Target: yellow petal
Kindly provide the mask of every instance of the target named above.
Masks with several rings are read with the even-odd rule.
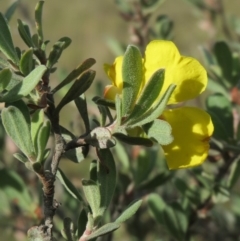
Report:
[[[104,69],[106,73],[112,82],[112,84],[121,90],[122,90],[123,83],[122,76],[122,66],[123,56],[120,56],[116,58],[113,64],[113,65],[106,64],[104,65]]]
[[[206,71],[200,63],[196,60],[192,58],[183,56],[180,55],[178,50],[173,42],[160,40],[156,40],[149,43],[146,50],[145,55],[145,83],[147,82],[155,71],[159,69],[165,69],[165,79],[164,84],[162,90],[160,94],[164,93],[170,84],[176,84],[177,86],[172,95],[169,101],[169,104],[173,104],[179,102],[185,101],[194,98],[204,91],[206,87],[207,83],[207,75]]]
[[[209,140],[212,134],[214,128],[210,116],[204,111],[200,109],[192,107],[184,107],[165,111],[161,117],[162,118],[169,122],[172,127],[172,134],[175,140],[170,144],[163,147],[168,165],[169,169],[173,169],[193,167],[199,165],[203,163],[207,157],[209,148]]]
[[[111,85],[107,85],[104,90],[104,98],[115,101],[116,94],[121,94],[121,90],[115,86]]]

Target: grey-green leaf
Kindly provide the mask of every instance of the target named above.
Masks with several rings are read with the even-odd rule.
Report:
[[[44,111],[42,109],[38,109],[40,110],[37,110],[32,114],[31,119],[31,135],[34,145],[34,146],[37,151],[38,134],[39,131],[44,121]]]
[[[58,169],[57,173],[56,175],[59,180],[65,188],[69,193],[71,196],[80,201],[83,201],[83,199],[80,193],[71,182],[65,175],[61,170],[62,169]]]
[[[153,104],[157,99],[159,95],[163,85],[164,81],[164,73],[165,73],[164,69],[160,69],[155,72],[145,86],[140,95],[133,109],[133,110],[127,118],[126,120],[129,119],[134,119],[138,118],[144,114],[144,113],[150,109]]]
[[[61,56],[62,52],[66,47],[70,45],[71,41],[71,39],[67,37],[62,37],[64,38],[59,39],[53,46],[51,50],[47,61],[46,66],[50,69],[52,68],[54,64],[56,64],[58,60]]]
[[[46,70],[46,68],[44,65],[40,65],[35,69],[27,76],[22,81],[17,84],[11,89],[0,97],[0,102],[13,102],[18,100],[25,96],[27,96],[36,86],[42,77]]]
[[[137,126],[141,126],[150,122],[151,122],[156,119],[161,115],[165,108],[171,95],[176,87],[176,85],[172,84],[171,84],[163,95],[157,103],[148,111],[143,115],[138,118],[134,119],[128,119],[130,120],[126,122],[125,125],[130,127],[132,128]]]
[[[170,144],[173,140],[172,131],[172,129],[169,123],[163,120],[158,119],[154,120],[154,121],[144,125],[143,128],[146,133],[148,137],[154,139],[154,141],[156,141],[161,145],[166,145]]]
[[[14,153],[13,156],[17,159],[23,163],[24,163],[28,162],[28,158],[21,153]]]
[[[23,115],[28,125],[30,126],[30,121],[31,123],[29,110],[27,106],[23,100],[21,100],[14,102],[10,103],[6,103],[5,106],[6,107],[13,106],[19,109]]]
[[[35,9],[35,22],[38,35],[40,41],[43,42],[44,36],[43,38],[42,22],[42,14],[44,1],[39,1],[36,6]]]
[[[16,20],[18,21],[18,31],[22,39],[28,47],[34,47],[34,44],[32,39],[31,36],[30,30],[28,25],[20,20],[21,19]]]
[[[71,72],[69,74],[64,80],[62,80],[60,84],[55,87],[52,91],[53,95],[55,93],[63,87],[68,84],[79,76],[85,71],[91,67],[96,63],[96,60],[92,58],[88,58],[90,59],[87,59],[82,63],[75,69]]]
[[[2,121],[6,131],[8,135],[12,138],[15,143],[27,157],[33,161],[35,157],[35,153],[33,143],[31,138],[30,127],[21,111],[17,108],[13,106],[9,106],[11,107],[5,108],[2,111]]]
[[[112,154],[110,150],[111,149],[98,149],[97,152],[98,156],[100,160],[98,163],[97,177],[99,186],[100,186],[101,204],[100,209],[101,207],[102,212],[104,213],[111,201],[115,190],[116,182],[116,175],[117,177],[115,162]]]
[[[139,200],[137,201],[132,204],[122,213],[121,214],[115,221],[115,223],[119,223],[119,224],[124,222],[135,214],[141,205],[142,204],[142,200]]]
[[[18,0],[14,2],[9,6],[11,7],[8,7],[8,8],[4,15],[8,22],[9,22],[18,6],[19,2],[19,0]]]
[[[208,97],[206,103],[207,109],[211,116],[213,121],[214,127],[215,125],[213,136],[224,140],[232,140],[233,138],[233,120],[232,109],[232,105],[229,99],[219,93],[217,93]]]
[[[50,134],[51,125],[49,120],[47,120],[41,127],[38,134],[37,145],[37,161],[41,162],[45,160],[43,158],[44,156],[44,152],[49,138]]]
[[[12,73],[10,69],[2,69],[0,72],[0,92],[6,89],[6,88],[10,81],[12,77]]]
[[[32,70],[34,65],[33,56],[33,50],[31,47],[29,50],[25,51],[21,57],[19,65],[20,70],[24,76],[28,75]]]
[[[123,87],[122,94],[122,116],[123,116],[127,115],[130,110],[132,109],[138,95],[142,82],[142,57],[140,52],[138,48],[134,46],[130,45],[129,45],[125,53],[123,58],[122,69]]]
[[[92,70],[87,70],[89,71],[85,71],[74,83],[70,88],[66,95],[63,97],[56,109],[55,111],[56,115],[62,108],[64,106],[68,103],[75,99],[84,93],[91,85],[95,77],[96,72]]]
[[[16,64],[18,64],[19,60],[19,59],[15,50],[12,39],[9,27],[7,22],[1,12],[0,14],[0,30],[1,28],[0,35],[0,51],[2,51],[5,56],[11,60]]]
[[[85,131],[88,132],[90,131],[90,126],[88,114],[86,98],[85,94],[82,94],[82,95],[78,97],[75,99],[74,100],[76,106],[80,114],[85,126]]]
[[[86,238],[87,241],[89,241],[101,236],[112,232],[119,228],[121,226],[117,223],[110,223],[106,224],[101,227],[88,236]]]
[[[114,133],[113,136],[117,138],[119,140],[125,143],[132,145],[140,145],[150,147],[154,144],[153,143],[150,139],[139,137],[133,137],[125,135],[121,133]]]
[[[103,210],[100,208],[101,204],[101,198],[100,189],[98,184],[92,180],[87,180],[83,179],[82,181],[83,189],[85,196],[90,207],[91,207],[93,218],[96,224],[97,223],[101,220],[103,214]]]

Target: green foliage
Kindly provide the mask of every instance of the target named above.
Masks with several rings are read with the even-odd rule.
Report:
[[[84,200],[83,199],[80,193],[74,186],[71,182],[65,175],[61,170],[62,169],[58,169],[57,175],[56,175],[59,180],[69,193],[71,196],[80,201]]]
[[[9,83],[12,77],[12,73],[11,73],[10,69],[2,69],[0,72],[0,91],[1,91],[5,90]]]
[[[129,38],[132,44],[127,47],[127,42],[121,42],[115,37],[107,37],[107,43],[114,52],[123,56],[122,76],[123,80],[122,92],[117,94],[114,101],[102,98],[103,87],[99,80],[95,85],[99,96],[94,96],[91,87],[97,72],[90,69],[97,61],[91,57],[86,59],[74,69],[67,72],[57,64],[71,63],[76,60],[72,54],[65,62],[63,52],[73,42],[68,36],[61,37],[55,42],[48,40],[43,25],[48,29],[48,13],[43,17],[44,1],[39,1],[35,8],[35,19],[36,31],[30,26],[31,20],[26,11],[24,20],[17,19],[17,27],[19,35],[26,46],[21,49],[14,46],[15,38],[16,30],[10,31],[9,22],[19,5],[23,11],[27,7],[26,3],[13,2],[0,17],[0,102],[5,103],[1,110],[0,135],[0,194],[1,198],[0,217],[0,226],[16,236],[24,228],[30,241],[64,240],[60,237],[60,229],[63,239],[70,241],[103,240],[176,240],[180,241],[217,240],[237,240],[239,235],[240,215],[239,209],[240,195],[238,190],[240,165],[239,156],[239,136],[240,131],[239,116],[240,93],[239,88],[240,71],[239,44],[239,18],[229,23],[224,14],[224,6],[216,6],[202,0],[187,0],[196,8],[211,36],[211,44],[201,42],[201,49],[209,78],[207,97],[203,97],[215,128],[210,144],[208,159],[203,166],[174,172],[167,169],[163,151],[159,145],[167,145],[173,141],[171,125],[160,116],[168,106],[169,99],[177,86],[172,82],[164,93],[162,89],[166,76],[171,74],[168,69],[158,69],[148,81],[144,79],[144,60],[141,53],[151,39],[173,39],[175,22],[166,14],[158,14],[166,10],[162,8],[164,0],[116,1],[120,15],[129,25]],[[194,29],[193,38],[189,39],[187,53],[196,46],[195,38],[199,36]],[[82,52],[84,35],[81,30],[82,37],[76,49],[71,45],[75,52]],[[12,143],[5,144],[7,134],[19,149],[16,151]],[[88,24],[88,31],[94,31],[93,26]],[[183,45],[178,34],[175,40]],[[221,36],[221,41],[213,36],[216,30],[216,36]],[[42,223],[42,225],[31,227],[34,223]],[[70,118],[70,126],[64,127]],[[79,26],[84,27],[84,18]],[[95,2],[93,10],[100,3]],[[85,48],[92,53],[96,50]],[[62,81],[55,83],[56,77]],[[60,18],[68,19],[58,13]],[[97,70],[102,64],[99,60]],[[118,229],[118,235],[112,233]],[[15,159],[20,161],[16,166]],[[72,25],[67,29],[75,29]],[[72,100],[75,105],[69,105]],[[177,29],[181,22],[176,25]]]
[[[157,100],[160,92],[162,88],[164,81],[164,70],[160,69],[154,73],[148,82],[145,86],[135,104],[134,108],[131,113],[128,117],[128,119],[136,119],[138,118],[148,111],[156,100]]]
[[[211,116],[215,127],[213,136],[219,139],[225,140],[232,141],[234,137],[233,122],[232,108],[232,104],[230,102],[226,97],[221,94],[217,93],[208,97],[206,105],[207,109]]]
[[[3,109],[2,114],[2,118],[3,124],[5,129],[8,134],[24,154],[32,161],[35,159],[35,151],[32,139],[31,138],[31,132],[30,127],[21,111],[16,107],[12,106],[8,106],[10,107]],[[18,127],[21,126],[21,128]]]
[[[58,105],[55,111],[55,115],[56,113],[57,115],[62,108],[64,106],[73,100],[77,98],[85,92],[91,85],[94,79],[95,75],[95,71],[91,70],[90,70],[83,72],[81,76],[77,79],[76,79],[74,83],[68,91],[66,95],[62,99]]]
[[[33,61],[33,50],[31,47],[29,50],[25,51],[21,57],[19,65],[20,69],[20,70],[25,77],[27,75],[32,71],[34,62]]]
[[[8,25],[8,24],[4,16],[0,13],[0,26],[1,30],[0,37],[0,49],[4,54],[5,56],[11,60],[14,64],[18,64],[19,60],[19,59],[16,53],[13,43],[10,31]]]
[[[39,81],[42,77],[46,70],[46,67],[42,65],[41,65],[36,68],[20,82],[17,84],[7,92],[1,95],[0,98],[0,102],[14,102],[26,96],[35,88]]]
[[[167,90],[160,99],[160,100],[157,101],[152,108],[140,116],[139,118],[133,119],[130,120],[125,123],[126,125],[132,128],[137,126],[141,126],[151,122],[159,117],[162,113],[165,108],[170,97],[176,86],[176,85],[171,84],[168,88]]]
[[[178,240],[186,240],[186,233],[188,226],[188,219],[187,214],[179,203],[166,204],[162,198],[155,194],[151,194],[148,199],[148,206],[151,213],[156,220],[158,222],[162,225],[164,225],[167,230],[168,230],[169,234]]]
[[[122,68],[123,80],[122,105],[122,116],[123,116],[127,115],[129,111],[133,108],[133,104],[135,103],[141,85],[142,77],[142,57],[140,52],[138,48],[134,46],[129,46],[126,51],[123,58]]]
[[[143,128],[149,138],[152,138],[160,144],[162,145],[166,145],[170,144],[173,140],[173,136],[171,134],[172,129],[171,128],[170,124],[163,120],[156,119],[156,120],[147,124],[143,126]]]

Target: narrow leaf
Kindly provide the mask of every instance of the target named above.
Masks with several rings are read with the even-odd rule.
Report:
[[[6,103],[5,106],[6,107],[13,106],[19,109],[20,111],[23,115],[27,124],[28,124],[28,125],[30,129],[30,123],[31,123],[29,110],[27,106],[23,100],[18,100],[18,101],[10,103]]]
[[[2,51],[5,56],[11,60],[16,64],[18,64],[19,60],[19,59],[16,53],[13,43],[10,31],[8,25],[8,24],[5,19],[1,12],[0,15],[0,30],[1,28],[0,35],[0,51]]]
[[[140,87],[142,83],[142,57],[140,52],[138,48],[130,45],[127,49],[125,53],[123,58],[122,73],[123,82],[122,99],[122,116],[123,116],[127,115],[130,110],[132,109],[135,102],[140,89]]]
[[[84,180],[86,179],[82,180],[83,190],[88,203],[91,208],[92,213],[95,223],[99,223],[97,222],[100,221],[103,215],[103,211],[105,211],[100,208],[101,206],[101,198],[100,189],[98,184],[92,180]]]
[[[132,128],[137,126],[141,126],[150,122],[160,117],[166,106],[171,95],[176,87],[176,85],[172,84],[171,84],[163,95],[161,99],[148,111],[143,115],[138,118],[133,120],[133,119],[130,120],[123,124]]]
[[[115,223],[119,223],[119,224],[124,222],[135,214],[141,205],[142,204],[142,200],[139,200],[135,202],[128,207],[115,221]]]
[[[25,51],[23,55],[21,57],[19,65],[20,70],[24,76],[28,75],[32,70],[34,65],[33,58],[33,50],[31,47],[29,50]]]
[[[55,87],[52,91],[53,95],[55,93],[63,87],[71,82],[79,76],[85,71],[91,67],[96,63],[96,60],[92,58],[88,58],[90,59],[87,59],[75,69],[71,72],[70,73],[64,80],[62,80],[60,84]]]
[[[59,39],[53,46],[50,52],[46,65],[49,68],[47,69],[51,69],[52,68],[54,64],[56,64],[58,60],[61,56],[62,52],[66,47],[70,45],[71,41],[71,39],[67,37],[62,37],[64,38]]]
[[[14,157],[23,163],[24,163],[28,162],[28,158],[21,153],[17,153],[13,154]]]
[[[31,135],[34,145],[34,146],[37,151],[38,134],[41,127],[44,121],[44,111],[42,109],[38,109],[40,110],[36,110],[32,115],[31,122]]]
[[[80,193],[71,182],[65,175],[62,171],[63,170],[59,169],[58,170],[56,175],[59,180],[71,196],[80,201],[81,203],[83,200],[83,199]]]
[[[90,125],[88,115],[87,105],[86,98],[85,94],[82,94],[82,95],[78,97],[75,99],[74,100],[76,106],[80,114],[85,126],[85,131],[88,132],[90,131]]]
[[[7,10],[4,15],[8,22],[9,22],[18,6],[19,0],[18,0],[14,2],[13,2]]]
[[[27,157],[33,160],[34,158],[35,153],[34,148],[31,137],[30,128],[24,116],[21,111],[17,108],[13,106],[9,106],[11,107],[5,108],[2,111],[2,121],[6,131],[8,135],[12,138],[15,143]]]
[[[224,41],[219,41],[221,42],[217,42],[214,46],[214,48],[213,50],[216,57],[219,65],[225,78],[229,81],[229,84],[231,84],[232,80],[233,62],[232,54],[228,46]]]
[[[18,100],[25,96],[27,96],[36,86],[42,77],[46,70],[46,68],[44,65],[40,65],[35,69],[27,76],[24,78],[22,82],[20,82],[17,84],[10,90],[6,93],[1,96],[0,98],[0,102],[13,102]]]
[[[2,69],[0,72],[0,92],[6,89],[6,88],[10,81],[12,77],[12,73],[10,69]]]
[[[114,133],[113,136],[117,138],[119,140],[128,144],[133,145],[141,145],[145,146],[150,147],[154,144],[153,143],[150,139],[139,137],[133,137],[125,135],[121,133]]]
[[[41,42],[43,42],[44,38],[43,36],[42,25],[42,14],[44,1],[39,1],[36,6],[35,9],[35,22],[38,35]]]
[[[97,175],[98,183],[100,187],[101,202],[101,206],[100,207],[103,213],[105,212],[111,201],[115,190],[116,182],[116,175],[117,177],[115,162],[112,154],[110,150],[111,149],[98,149],[97,152],[100,162],[98,162],[98,166]]]
[[[49,120],[47,120],[41,127],[38,134],[37,147],[37,161],[40,162],[44,161],[43,156],[44,158],[44,153],[49,137],[50,133],[51,125]]]
[[[34,47],[34,44],[32,40],[30,30],[27,24],[23,22],[19,19],[17,20],[18,22],[18,31],[22,39],[28,47]]]
[[[97,105],[101,105],[111,108],[115,108],[115,103],[114,101],[101,98],[101,97],[96,96],[92,99]]]
[[[88,236],[87,235],[86,239],[88,241],[98,238],[96,237],[99,237],[112,232],[119,228],[120,226],[119,224],[115,223],[109,223],[107,224],[106,224],[101,227]]]
[[[145,86],[140,95],[133,109],[133,110],[127,118],[126,120],[129,119],[135,119],[141,117],[144,113],[150,109],[154,102],[156,102],[157,99],[162,88],[164,81],[164,72],[166,72],[162,69],[160,69],[155,72]]]
[[[75,99],[84,93],[91,85],[95,77],[96,72],[92,70],[89,70],[85,72],[76,80],[67,93],[62,99],[56,109],[55,111],[56,115],[62,108],[64,106],[68,103]]]
[[[226,138],[223,140],[232,140],[234,136],[233,133],[233,120],[232,109],[232,105],[228,98],[219,93],[217,93],[208,97],[206,103],[207,109],[211,116],[215,127],[214,130],[213,136],[217,138]]]
[[[78,218],[77,232],[76,236],[77,234],[77,238],[80,238],[83,234],[86,228],[87,222],[88,222],[88,218],[85,210],[83,208]]]

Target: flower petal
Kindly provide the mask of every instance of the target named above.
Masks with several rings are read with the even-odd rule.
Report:
[[[165,79],[161,94],[162,95],[166,90],[170,84],[176,84],[177,86],[172,95],[169,101],[169,104],[185,101],[194,98],[204,91],[206,87],[207,83],[207,75],[206,71],[203,67],[198,61],[194,59],[189,57],[185,57],[180,55],[178,50],[173,42],[169,41],[156,40],[149,43],[146,50],[145,55],[145,84],[147,80],[148,81],[154,72],[159,69],[165,69]]]
[[[121,90],[122,90],[123,83],[122,76],[122,66],[123,56],[120,56],[116,58],[113,64],[113,65],[106,64],[104,65],[104,69],[106,73],[112,82],[112,84]]]
[[[183,107],[181,108],[164,111],[162,118],[166,120],[172,127],[172,134],[175,140],[170,144],[162,147],[165,153],[165,154],[169,169],[187,168],[199,165],[203,163],[207,157],[209,148],[209,139],[212,134],[214,128],[210,116],[204,111],[200,109],[192,107]]]
[[[121,94],[121,90],[115,86],[111,85],[107,85],[104,90],[104,98],[115,101],[116,94]]]

